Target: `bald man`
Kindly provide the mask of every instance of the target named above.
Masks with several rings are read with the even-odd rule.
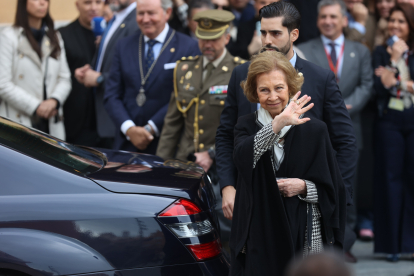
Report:
[[[75,69],[91,62],[95,53],[96,47],[94,34],[91,29],[91,22],[94,17],[103,16],[104,0],[76,0],[75,4],[79,14],[77,19],[65,27],[59,29],[65,44],[66,55],[72,78],[72,90],[64,105],[65,123],[66,136],[68,142],[87,146],[98,146],[98,137],[96,129],[96,123],[93,94],[92,90],[80,84],[75,78]]]

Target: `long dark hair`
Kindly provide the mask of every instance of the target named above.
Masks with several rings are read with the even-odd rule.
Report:
[[[16,27],[22,27],[26,36],[28,39],[31,46],[36,53],[41,57],[41,49],[38,43],[35,39],[30,28],[28,20],[27,4],[27,0],[18,0],[17,7],[16,15],[14,25]],[[56,59],[59,57],[61,50],[58,37],[56,32],[54,28],[54,22],[51,17],[48,9],[46,16],[42,20],[42,25],[45,24],[48,29],[46,33],[47,36],[50,40],[50,44],[52,48],[51,57]],[[50,0],[47,1],[50,3]]]
[[[390,13],[390,17],[394,11],[401,11],[403,14],[409,26],[409,34],[407,44],[411,51],[412,50],[414,49],[414,8],[411,4],[405,3],[397,3],[395,7],[391,9]]]

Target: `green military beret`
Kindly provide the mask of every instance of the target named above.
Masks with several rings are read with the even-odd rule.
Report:
[[[194,17],[193,20],[199,23],[198,24],[195,34],[198,38],[208,40],[212,39],[216,39],[223,35],[227,28],[229,28],[231,22],[234,20],[235,16],[230,12],[222,10],[208,10],[197,13]]]

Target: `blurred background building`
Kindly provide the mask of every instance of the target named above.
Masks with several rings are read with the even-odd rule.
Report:
[[[52,17],[55,21],[56,27],[60,27],[62,24],[66,24],[75,19],[78,15],[75,5],[75,0],[55,0],[51,2],[51,13]],[[5,0],[1,2],[0,17],[0,28],[9,25],[13,23],[16,12],[17,0]]]

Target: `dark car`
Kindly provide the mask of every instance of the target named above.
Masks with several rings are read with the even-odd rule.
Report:
[[[95,149],[72,145],[38,131],[0,117],[0,275],[121,275],[228,275],[230,265],[222,252],[217,221],[214,211],[215,200],[210,181],[202,169],[191,162],[187,163],[174,160],[165,161],[155,156],[128,152]]]

